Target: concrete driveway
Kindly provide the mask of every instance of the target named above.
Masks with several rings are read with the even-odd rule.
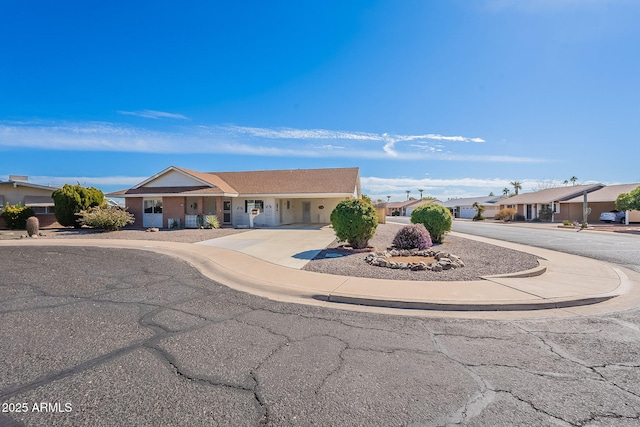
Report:
[[[234,250],[278,265],[297,269],[301,269],[323,249],[335,239],[334,229],[327,225],[292,225],[266,229],[257,229],[246,232],[200,242],[196,244]]]

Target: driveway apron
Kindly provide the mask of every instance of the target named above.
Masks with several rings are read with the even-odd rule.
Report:
[[[291,268],[301,269],[322,250],[335,239],[335,234],[331,226],[311,226],[299,225],[301,226],[289,226],[267,229],[257,229],[246,232],[200,242],[196,244],[233,250],[279,265]]]

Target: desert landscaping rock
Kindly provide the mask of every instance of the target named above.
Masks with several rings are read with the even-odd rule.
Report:
[[[390,266],[387,260],[379,259],[378,266],[370,265],[365,259],[383,251],[355,252],[336,241],[322,251],[304,267],[305,270],[329,274],[395,280],[440,281],[464,281],[479,280],[482,276],[513,273],[537,267],[539,265],[537,256],[447,234],[443,243],[427,249],[439,255],[432,263],[426,262],[423,270],[421,265],[403,268]],[[369,245],[375,248],[389,248],[395,235],[404,225],[388,223],[378,225],[375,236],[370,240]],[[400,256],[409,256],[410,252],[395,251]],[[463,264],[465,268],[450,268],[455,263]],[[446,257],[450,262],[443,261]],[[379,268],[384,265],[388,268]],[[336,258],[333,254],[340,255]]]
[[[405,270],[418,271],[428,270],[437,271],[448,270],[452,268],[457,268],[464,267],[464,264],[458,256],[442,252],[430,250],[419,250],[417,249],[407,250],[390,249],[386,251],[375,252],[366,256],[365,260],[369,265],[388,268]],[[425,260],[437,260],[427,264]],[[391,259],[389,258],[399,258],[399,261]],[[422,257],[425,261],[418,261]],[[407,262],[403,262],[403,257]]]

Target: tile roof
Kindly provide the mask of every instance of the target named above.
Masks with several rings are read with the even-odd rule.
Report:
[[[620,194],[629,193],[640,186],[639,182],[634,184],[626,184],[606,186],[588,194],[588,202],[614,202]],[[581,194],[580,196],[567,200],[568,203],[577,202],[583,202],[583,197]]]
[[[332,193],[353,194],[356,189],[359,173],[358,168],[333,168],[331,169],[305,169],[235,172],[213,172],[215,174],[241,194],[269,194],[324,193]]]
[[[207,185],[192,187],[149,187],[144,184],[136,188],[109,193],[108,196],[113,197],[140,194],[225,194],[250,195],[273,194],[333,194],[345,196],[354,194],[357,186],[359,192],[359,168],[299,169],[289,170],[275,170],[232,172],[200,172],[178,167],[171,167],[163,171],[160,175],[172,169],[177,170],[193,177]]]
[[[586,185],[579,185],[564,187],[551,188],[529,193],[522,194],[508,198],[502,199],[500,203],[502,205],[531,204],[537,203],[548,204],[552,202],[563,201],[582,195],[583,191],[591,192],[599,189],[603,187],[603,184],[588,184]]]

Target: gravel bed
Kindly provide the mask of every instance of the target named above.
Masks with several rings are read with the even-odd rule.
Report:
[[[433,246],[433,249],[458,255],[465,264],[465,267],[447,270],[443,272],[398,270],[368,265],[364,259],[369,252],[356,252],[335,241],[322,251],[304,267],[305,270],[328,274],[373,278],[399,280],[434,281],[456,281],[477,280],[482,276],[487,275],[513,273],[537,267],[539,264],[536,256],[522,252],[454,236],[447,235],[443,244]],[[379,224],[374,237],[369,244],[377,250],[383,250],[390,246],[395,235],[403,226],[395,224]],[[339,257],[327,258],[327,254],[343,255]]]
[[[161,230],[157,232],[147,232],[143,229],[125,229],[107,232],[98,230],[84,229],[63,228],[61,229],[44,229],[40,231],[45,235],[39,239],[72,239],[76,238],[87,239],[117,239],[136,240],[159,241],[168,241],[184,243],[193,243],[248,231],[248,229],[220,228],[221,229],[187,229]],[[21,230],[0,232],[0,239],[19,239],[21,235],[25,235],[27,231]]]

